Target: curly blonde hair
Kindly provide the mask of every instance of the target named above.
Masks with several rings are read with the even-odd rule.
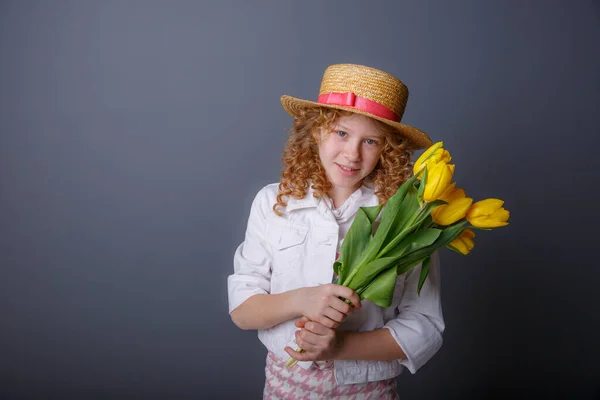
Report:
[[[274,212],[281,217],[287,204],[287,200],[291,197],[303,199],[311,185],[316,199],[328,193],[332,186],[327,177],[319,157],[318,140],[319,128],[330,129],[341,116],[355,115],[352,112],[334,109],[316,107],[304,109],[295,119],[288,139],[282,154],[283,169],[276,202],[273,207]],[[379,161],[373,171],[365,178],[365,182],[369,184],[374,188],[380,204],[384,204],[412,174],[412,168],[409,164],[413,153],[409,146],[409,142],[405,139],[392,127],[377,120],[372,119],[377,129],[384,134],[385,140]]]

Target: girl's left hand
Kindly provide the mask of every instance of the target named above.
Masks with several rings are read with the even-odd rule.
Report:
[[[290,356],[299,361],[316,361],[333,360],[337,357],[341,350],[342,344],[342,334],[317,322],[308,320],[305,316],[295,322],[296,327],[303,328],[296,332],[296,342],[300,348],[304,350],[301,354],[286,345],[285,350]]]

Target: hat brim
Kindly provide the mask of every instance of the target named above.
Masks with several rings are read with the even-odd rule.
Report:
[[[429,136],[422,131],[412,126],[389,120],[361,110],[352,107],[328,104],[324,104],[297,98],[284,94],[281,98],[281,103],[283,107],[292,117],[296,117],[301,114],[301,109],[312,108],[328,108],[348,111],[372,118],[382,122],[396,129],[401,135],[409,140],[411,149],[416,150],[427,148],[431,146],[432,142]]]

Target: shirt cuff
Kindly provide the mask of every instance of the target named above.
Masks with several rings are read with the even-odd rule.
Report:
[[[426,342],[421,344],[420,346],[409,346],[403,343],[402,339],[400,338],[395,329],[387,325],[382,328],[388,329],[393,337],[406,355],[406,359],[398,359],[399,364],[405,367],[413,374],[415,374],[419,368],[423,366],[442,346],[442,339],[441,335],[430,335]]]

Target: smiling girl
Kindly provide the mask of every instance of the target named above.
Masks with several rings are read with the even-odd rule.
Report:
[[[420,266],[398,277],[392,306],[383,308],[360,298],[351,289],[334,283],[333,264],[359,207],[384,204],[412,174],[410,162],[412,151],[430,146],[432,142],[424,132],[400,122],[408,96],[406,86],[396,78],[382,71],[360,65],[338,64],[326,68],[317,102],[282,96],[282,106],[295,120],[282,157],[284,165],[280,182],[261,188],[252,205],[245,238],[234,254],[234,273],[228,277],[229,309],[232,320],[239,328],[258,330],[258,337],[268,350],[265,372],[264,398],[397,398],[395,377],[407,367],[413,374],[441,348],[444,323],[441,308],[438,258],[433,256],[428,277],[419,297],[416,292]],[[289,370],[283,365],[290,355],[300,362]],[[305,350],[301,353],[295,351],[296,346]],[[339,298],[349,299],[351,306]]]

